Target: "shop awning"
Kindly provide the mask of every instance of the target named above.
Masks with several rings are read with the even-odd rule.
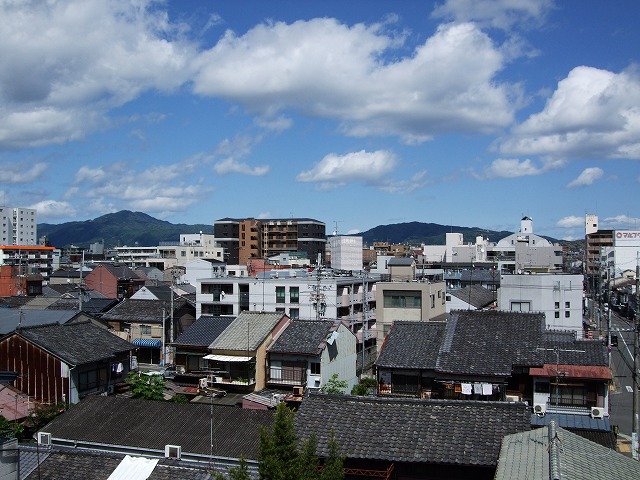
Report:
[[[224,362],[248,362],[255,357],[247,356],[220,355],[210,354],[203,357],[206,360],[210,360]]]
[[[135,338],[132,343],[136,346],[140,347],[157,348],[161,348],[163,342],[159,339],[137,338]]]

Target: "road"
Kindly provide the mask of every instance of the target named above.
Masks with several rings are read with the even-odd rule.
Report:
[[[612,425],[618,425],[619,433],[626,435],[631,435],[632,429],[633,391],[632,387],[633,355],[633,324],[616,313],[612,311],[612,335],[618,335],[618,347],[613,347],[611,353],[611,364],[613,379],[613,388],[610,392],[610,421]]]

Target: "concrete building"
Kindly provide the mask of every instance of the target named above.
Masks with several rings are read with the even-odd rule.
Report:
[[[15,208],[0,206],[0,245],[18,245],[33,246],[37,245],[37,211],[33,209],[19,207]]]
[[[11,266],[18,277],[21,276],[38,275],[42,277],[41,282],[47,283],[50,276],[53,271],[54,259],[59,256],[59,250],[53,247],[32,245],[0,245],[0,266]]]
[[[214,224],[214,235],[219,245],[223,247],[228,255],[227,263],[245,265],[253,258],[266,258],[293,251],[306,252],[308,258],[315,264],[319,255],[324,258],[326,242],[325,224],[317,220],[306,218],[276,219],[258,219],[250,218],[244,219],[225,218],[217,220]]]
[[[498,310],[505,311],[540,312],[545,314],[546,327],[550,329],[574,331],[579,339],[583,337],[583,276],[571,274],[521,274],[519,275],[501,275],[500,286],[498,290]]]
[[[329,238],[329,244],[331,263],[331,267],[336,270],[353,271],[361,271],[363,268],[363,238],[360,236],[334,236]]]

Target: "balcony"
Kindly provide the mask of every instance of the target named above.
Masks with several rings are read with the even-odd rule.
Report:
[[[287,385],[302,386],[306,384],[306,374],[307,370],[306,367],[290,367],[285,366],[281,367],[270,367],[269,372],[268,383],[274,384]]]

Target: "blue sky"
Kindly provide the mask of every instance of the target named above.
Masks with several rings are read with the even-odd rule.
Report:
[[[415,221],[515,231],[523,214],[533,218],[535,233],[569,239],[584,237],[584,213],[599,214],[601,228],[640,229],[638,194],[640,185],[640,3],[635,0],[603,1],[553,0],[347,1],[119,1],[0,1],[0,205],[38,208],[38,222],[58,223],[89,219],[124,209],[143,212],[174,223],[209,223],[224,217],[311,217],[326,222],[328,232],[353,233],[379,225]]]

